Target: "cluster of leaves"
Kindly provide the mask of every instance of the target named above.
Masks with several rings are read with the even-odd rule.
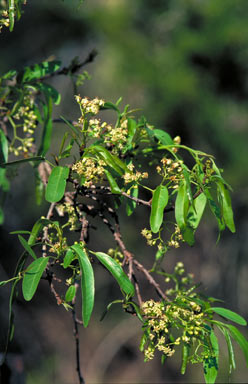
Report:
[[[213,298],[204,298],[196,292],[189,275],[185,277],[182,264],[177,264],[173,273],[169,274],[163,270],[163,256],[172,248],[178,248],[183,241],[194,246],[196,232],[207,205],[217,221],[219,235],[226,227],[235,232],[230,194],[230,187],[224,179],[212,156],[181,144],[180,137],[172,138],[168,133],[150,125],[144,117],[136,119],[127,104],[122,112],[120,108],[121,98],[115,104],[96,98],[91,100],[79,95],[74,96],[81,112],[76,122],[61,118],[68,128],[62,139],[59,150],[52,164],[46,157],[50,147],[53,124],[52,115],[52,106],[59,103],[60,94],[46,82],[47,78],[59,73],[62,64],[56,60],[25,68],[20,74],[12,71],[1,77],[0,89],[1,147],[1,186],[5,195],[8,188],[6,168],[28,162],[33,166],[37,181],[38,203],[44,197],[50,205],[47,215],[37,220],[31,231],[16,231],[25,250],[18,263],[15,276],[1,285],[13,281],[10,299],[10,319],[9,340],[13,335],[13,321],[12,304],[17,291],[17,285],[21,280],[24,299],[28,301],[33,298],[42,277],[47,280],[58,304],[69,310],[74,308],[78,287],[81,283],[82,301],[82,323],[87,328],[94,308],[95,285],[94,278],[94,265],[97,261],[108,270],[119,285],[123,298],[117,300],[127,312],[133,313],[141,320],[144,333],[141,345],[146,361],[152,359],[156,349],[162,352],[162,361],[173,354],[175,345],[182,344],[182,374],[188,362],[203,362],[206,383],[215,382],[218,370],[218,341],[213,329],[218,327],[226,338],[230,361],[230,369],[235,367],[231,338],[238,342],[248,362],[248,343],[235,326],[214,319],[214,313],[242,325],[247,325],[242,317],[226,309],[212,306]],[[155,247],[153,267],[148,271],[128,250],[122,239],[119,222],[120,208],[124,203],[128,217],[142,205],[148,208],[147,227],[141,231],[149,246]],[[109,228],[117,245],[115,252],[89,248],[88,237],[96,218]],[[159,296],[159,301],[143,301],[135,269],[143,274]],[[56,281],[56,267],[70,271],[70,277],[65,281],[61,293],[53,286]],[[156,280],[156,275],[165,275],[165,284],[173,280],[175,287],[168,290],[163,284],[159,285]],[[114,124],[101,120],[105,110],[111,110],[116,116]],[[36,146],[34,132],[39,127],[43,128],[40,145]],[[78,234],[78,241],[71,242],[68,229]],[[19,159],[8,162],[8,153]]]

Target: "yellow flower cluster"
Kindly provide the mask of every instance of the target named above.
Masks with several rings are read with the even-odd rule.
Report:
[[[183,239],[182,235],[180,231],[180,229],[176,224],[175,229],[175,230],[171,237],[170,241],[168,241],[167,245],[169,246],[167,247],[175,248],[179,248],[180,246],[180,241],[184,240]]]
[[[67,202],[63,204],[58,206],[57,205],[57,210],[58,210],[60,215],[64,215],[64,213],[67,213],[68,215],[68,221],[67,223],[70,227],[70,231],[73,231],[79,228],[79,224],[78,217],[74,208],[74,206]],[[78,213],[79,215],[79,211],[78,209]]]
[[[179,185],[180,180],[184,177],[183,174],[183,170],[182,166],[183,162],[182,160],[174,161],[171,159],[165,157],[161,159],[162,166],[157,166],[156,169],[158,173],[159,174],[163,177],[165,178],[173,184],[172,187],[173,189],[177,189]]]
[[[99,111],[101,106],[103,106],[105,102],[104,101],[104,100],[97,98],[95,98],[91,100],[85,97],[86,98],[82,98],[80,95],[76,95],[75,98],[80,107],[82,114],[85,114],[90,113],[94,115],[96,115]]]
[[[170,302],[166,305],[162,302],[155,302],[153,299],[143,303],[141,309],[146,320],[145,325],[145,333],[147,336],[148,345],[144,352],[145,357],[145,361],[151,360],[154,356],[155,350],[162,352],[165,356],[170,357],[175,353],[174,346],[180,344],[181,342],[188,343],[192,342],[194,338],[203,339],[206,332],[204,314],[201,310],[201,308],[193,298],[177,296],[174,301]],[[175,341],[170,341],[169,333],[171,328],[182,329],[182,334]],[[178,267],[182,268],[182,263],[178,263]]]
[[[0,33],[3,26],[8,27],[9,27],[10,20],[9,19],[9,15],[7,10],[3,10],[1,13],[2,18],[0,20]]]
[[[28,153],[33,153],[32,148],[34,145],[34,138],[32,136],[37,125],[38,121],[37,117],[34,111],[34,106],[33,91],[31,91],[27,94],[26,94],[23,100],[23,104],[19,108],[13,117],[12,126],[14,127],[15,133],[12,141],[9,147],[9,151],[15,154],[15,156],[19,156],[22,152],[26,157]],[[17,128],[22,128],[23,129],[24,137],[17,136]],[[20,143],[17,147],[16,142]],[[15,120],[17,120],[17,124]]]
[[[106,166],[106,163],[102,160],[97,160],[93,158],[89,157],[84,157],[83,159],[77,162],[72,166],[72,170],[74,171],[80,176],[84,178],[83,185],[88,188],[94,183],[101,181],[101,180],[104,175],[104,166]]]
[[[146,172],[140,173],[142,172],[136,171],[134,173],[134,165],[130,163],[128,166],[128,168],[130,171],[131,172],[127,172],[122,176],[124,180],[125,184],[127,184],[135,181],[136,182],[140,181],[141,179],[148,178],[148,173]]]
[[[128,131],[128,126],[127,128],[128,123],[127,119],[126,119],[121,122],[120,126],[114,127],[110,126],[112,125],[107,125],[106,128],[106,132],[104,136],[104,143],[111,146],[112,145],[115,147],[114,150],[115,153],[118,153],[118,150],[122,150],[124,147],[127,141]]]

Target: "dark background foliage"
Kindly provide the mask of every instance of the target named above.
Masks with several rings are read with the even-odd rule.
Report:
[[[150,123],[168,131],[173,136],[181,135],[183,143],[215,155],[217,164],[226,169],[224,176],[233,187],[233,201],[237,231],[235,235],[225,231],[218,245],[215,223],[206,217],[198,232],[196,246],[191,249],[185,246],[169,254],[164,265],[170,270],[176,261],[184,261],[189,271],[194,272],[196,280],[202,282],[202,288],[205,293],[225,300],[227,307],[248,317],[247,292],[247,200],[248,79],[248,4],[246,0],[200,0],[107,0],[86,0],[80,8],[77,1],[62,0],[29,0],[24,9],[24,14],[11,33],[4,29],[0,36],[1,55],[0,74],[12,68],[18,69],[51,57],[61,59],[67,66],[76,55],[83,61],[92,49],[96,49],[98,54],[93,63],[84,68],[93,76],[79,90],[81,95],[101,97],[109,101],[115,101],[123,95],[123,104],[128,103],[134,108],[141,108]],[[144,365],[142,355],[138,350],[140,332],[137,320],[122,313],[119,308],[114,308],[100,324],[99,319],[108,302],[115,298],[115,287],[106,274],[99,269],[97,273],[97,305],[92,322],[87,330],[81,330],[82,367],[89,382],[127,383],[142,382],[202,382],[202,368],[195,366],[182,378],[178,373],[179,362],[176,355],[162,367],[158,358]],[[57,306],[44,281],[31,303],[23,303],[21,295],[16,306],[16,332],[10,355],[15,366],[21,370],[23,363],[28,384],[50,383],[69,384],[76,382],[71,316],[62,308]],[[2,280],[13,274],[14,266],[21,251],[19,245],[9,232],[18,229],[29,229],[40,214],[45,213],[46,206],[37,207],[32,193],[34,182],[28,165],[19,169],[17,177],[13,179],[11,193],[5,205],[6,220],[0,231],[1,241],[1,254],[0,275]],[[62,94],[62,102],[54,111],[54,117],[61,115],[74,119],[78,117],[78,111],[73,97],[73,89],[68,78],[61,76],[52,82]],[[122,224],[125,229],[125,236],[130,249],[140,255],[141,260],[152,257],[133,228],[146,226],[142,212],[129,220],[123,219]],[[7,327],[9,287],[1,288],[1,324],[0,341],[3,346]],[[231,382],[246,382],[247,372],[244,367],[244,359],[240,356],[237,370],[232,374]],[[52,152],[56,153],[62,134],[60,125],[55,125]],[[226,382],[228,376],[224,373],[228,359],[224,350],[218,382]],[[105,231],[95,237],[101,248],[108,248]]]

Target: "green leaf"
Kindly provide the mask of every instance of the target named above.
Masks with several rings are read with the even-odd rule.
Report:
[[[246,363],[248,368],[248,342],[246,339],[236,327],[232,325],[225,324],[226,327],[229,328],[231,335],[239,345],[242,350],[245,357]]]
[[[131,216],[136,207],[137,203],[133,200],[129,199],[127,199],[126,210],[127,216]],[[139,190],[138,189],[138,185],[136,185],[131,188],[130,195],[132,197],[138,198],[138,194]]]
[[[186,166],[184,164],[182,165],[183,169],[183,173],[186,184],[186,189],[189,201],[190,201],[190,203],[193,207],[194,209],[194,203],[191,187],[190,178],[190,174]]]
[[[68,250],[65,255],[63,263],[63,267],[66,269],[70,265],[72,261],[75,257],[75,255],[72,249],[71,248],[69,249]]]
[[[201,193],[194,201],[194,207],[192,206],[190,206],[187,216],[187,223],[195,230],[196,230],[199,224],[206,206],[207,199],[204,193]]]
[[[151,209],[150,222],[150,226],[153,233],[157,233],[159,230],[162,224],[163,220],[164,210],[168,202],[169,195],[168,194],[168,190],[166,186],[160,185],[155,189],[153,195]]]
[[[42,219],[37,220],[32,229],[31,232],[30,236],[28,240],[28,244],[31,246],[34,245],[39,234],[43,228],[51,223],[52,223],[52,221],[47,219]]]
[[[159,140],[162,145],[173,145],[174,143],[174,142],[170,135],[166,132],[162,130],[158,129],[155,129],[152,131],[155,137]]]
[[[43,117],[44,124],[40,146],[38,152],[39,155],[45,156],[50,147],[51,142],[52,130],[53,126],[52,121],[52,114],[53,102],[51,97],[47,97],[46,104],[43,104],[43,109],[44,119]]]
[[[37,258],[36,254],[35,253],[26,240],[20,235],[18,235],[18,238],[24,248],[35,261]]]
[[[44,83],[38,83],[34,86],[38,89],[46,96],[47,100],[50,96],[54,103],[54,104],[58,105],[59,104],[61,100],[61,96],[60,94],[55,88],[48,84]]]
[[[26,67],[24,68],[24,72],[22,78],[22,82],[30,82],[30,81],[39,79],[48,75],[52,74],[58,70],[60,69],[61,63],[60,61],[55,60],[53,61],[49,61],[43,62],[39,64],[36,64],[30,67]]]
[[[8,6],[9,16],[9,28],[10,32],[12,32],[14,27],[15,17],[15,0],[8,0],[8,4],[9,8]]]
[[[182,235],[184,240],[191,246],[192,246],[195,244],[194,233],[194,229],[187,225],[186,227],[182,229]]]
[[[102,105],[100,109],[106,109],[115,110],[119,115],[120,113],[120,112],[118,108],[114,103],[110,102],[105,102],[103,106]]]
[[[221,233],[225,228],[225,224],[222,218],[220,207],[218,206],[212,197],[211,193],[210,192],[207,188],[204,188],[204,192],[207,198],[210,208],[216,219],[218,224],[219,230]]]
[[[6,174],[6,169],[4,168],[0,168],[0,186],[3,192],[7,192],[9,190],[10,186],[9,180],[7,179]],[[3,199],[2,200],[3,202]]]
[[[7,163],[8,159],[8,141],[3,131],[0,128],[0,163]]]
[[[0,164],[0,166],[5,168],[6,167],[13,166],[17,166],[23,163],[30,162],[43,161],[46,159],[42,156],[34,156],[36,157],[32,157],[19,160],[11,162],[5,163]]]
[[[113,258],[106,254],[101,252],[96,252],[95,254],[99,261],[106,267],[116,280],[118,283],[122,291],[126,294],[130,296],[133,296],[135,292],[134,286],[133,285],[127,276],[124,272],[122,268]]]
[[[76,294],[76,289],[75,285],[71,285],[67,290],[65,296],[65,301],[67,302],[71,302],[74,298]]]
[[[234,322],[240,325],[246,326],[247,324],[246,320],[243,317],[236,313],[228,309],[227,309],[220,307],[212,307],[208,310],[211,311],[213,311],[221,316]]]
[[[231,339],[229,332],[225,327],[221,326],[219,326],[219,328],[222,332],[223,333],[226,340],[228,350],[229,358],[229,374],[231,374],[232,370],[236,369],[236,366],[234,352]]]
[[[41,257],[32,262],[27,269],[24,276],[22,284],[22,289],[24,298],[26,301],[30,301],[34,295],[36,291],[41,278],[44,271],[45,270],[49,260],[49,257]]]
[[[78,130],[77,130],[75,126],[74,128],[74,125],[70,123],[67,119],[62,116],[59,117],[64,121],[66,125],[70,127],[73,132],[74,132],[77,137],[79,134]]]
[[[12,79],[17,73],[16,70],[11,70],[9,71],[2,76],[1,75],[1,79],[6,80]]]
[[[137,130],[137,125],[135,120],[130,118],[128,118],[128,126],[127,124],[128,132],[127,141],[124,149],[124,153],[129,150],[132,149],[132,144],[134,140],[135,134]]]
[[[190,225],[190,224],[187,220],[188,213],[189,209],[189,199],[187,189],[187,184],[185,180],[183,180],[179,187],[175,203],[175,214],[176,222],[181,231],[183,238],[190,246],[194,245],[195,240],[194,239],[194,230]]]
[[[235,231],[235,226],[233,218],[233,212],[232,208],[231,199],[229,192],[226,188],[222,182],[216,182],[220,195],[221,199],[222,213],[224,220],[224,221],[226,225],[230,230],[233,234]]]
[[[81,281],[82,297],[82,315],[84,327],[87,327],[93,310],[94,304],[95,287],[94,284],[94,275],[92,266],[88,257],[85,251],[79,244],[74,244],[71,248],[75,251],[78,256],[80,268],[82,273]]]
[[[104,170],[106,171],[104,171],[109,183],[111,190],[112,193],[115,194],[121,194],[121,190],[118,185],[111,173],[106,169]]]
[[[189,352],[190,350],[190,346],[186,343],[184,343],[182,349],[182,361],[181,370],[181,374],[185,374],[188,361]]]
[[[64,196],[66,185],[66,181],[69,175],[69,168],[67,167],[58,166],[54,168],[53,169],[49,177],[45,195],[45,197],[48,202],[58,202]]]
[[[214,384],[216,380],[218,372],[218,365],[219,349],[218,340],[213,331],[214,330],[211,330],[210,337],[210,341],[212,346],[213,352],[209,357],[204,359],[203,365],[204,369],[204,376],[206,384]],[[208,349],[206,349],[206,353],[208,353]]]
[[[127,166],[116,156],[112,155],[107,149],[99,145],[93,145],[87,149],[89,150],[89,151],[94,153],[101,159],[105,161],[107,165],[114,169],[119,175],[123,175],[124,171],[128,170]]]
[[[186,227],[185,214],[188,203],[188,199],[186,189],[186,183],[184,180],[180,185],[178,191],[175,203],[175,216],[178,227],[179,225],[180,230],[182,230]]]

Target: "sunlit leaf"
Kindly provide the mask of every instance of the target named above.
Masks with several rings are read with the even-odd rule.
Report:
[[[230,230],[230,231],[234,233],[235,231],[235,226],[233,218],[233,212],[232,207],[230,194],[222,182],[217,182],[218,189],[220,193],[221,198],[222,212],[224,220],[226,225]]]
[[[214,384],[216,380],[218,372],[218,365],[219,349],[218,340],[213,331],[214,330],[211,330],[210,337],[210,341],[212,345],[213,350],[213,354],[208,357],[204,359],[203,365],[204,369],[204,376],[206,384]]]
[[[246,363],[248,368],[248,342],[246,339],[236,327],[232,325],[225,324],[225,326],[229,328],[231,335],[239,345],[242,350],[245,357]]]
[[[181,374],[185,374],[188,361],[189,352],[190,350],[190,346],[186,343],[184,343],[182,349],[182,361],[181,370]]]
[[[114,194],[121,194],[121,190],[118,185],[115,179],[110,172],[106,169],[104,171],[109,183],[111,191]]]
[[[164,210],[168,202],[169,195],[168,194],[168,190],[166,186],[160,185],[155,189],[155,190],[153,194],[152,201],[151,209],[150,222],[150,226],[153,233],[157,233],[162,225],[164,213]]]
[[[72,261],[75,257],[75,255],[72,249],[70,248],[69,248],[66,253],[63,261],[63,266],[65,269],[68,268],[68,267],[71,263]]]
[[[173,140],[170,135],[166,132],[162,130],[158,129],[155,129],[152,131],[154,135],[161,143],[161,144],[166,145],[172,145],[174,144]]]
[[[58,202],[64,196],[66,185],[66,181],[69,175],[69,168],[67,167],[58,166],[54,168],[53,169],[49,177],[45,195],[45,197],[48,202]]]
[[[24,275],[23,281],[22,284],[22,289],[24,298],[26,301],[30,301],[33,297],[36,291],[41,278],[44,271],[45,270],[48,263],[49,259],[48,257],[41,257],[32,262],[28,267]]]
[[[134,200],[128,199],[127,198],[126,209],[127,216],[131,216],[136,207],[137,203]],[[139,190],[138,189],[138,185],[131,188],[130,192],[130,196],[136,198],[138,198],[138,194]]]
[[[118,283],[122,291],[126,294],[130,296],[133,296],[135,292],[133,284],[131,282],[127,276],[124,272],[122,268],[113,258],[106,254],[101,252],[96,252],[95,254],[99,261],[106,267],[116,280]]]
[[[24,248],[29,254],[33,259],[37,259],[37,257],[35,253],[31,247],[25,239],[20,235],[18,235],[18,238]]]
[[[220,307],[211,307],[211,311],[213,311],[219,315],[240,325],[246,326],[247,324],[246,320],[243,317],[236,313],[228,309],[227,309]]]
[[[43,62],[39,64],[36,64],[30,67],[26,67],[24,68],[24,72],[22,77],[22,81],[24,82],[28,82],[39,79],[46,76],[47,75],[52,74],[58,70],[60,69],[61,63],[60,61],[55,60],[53,61],[49,61]]]
[[[76,289],[75,285],[71,285],[67,290],[65,296],[65,301],[67,302],[71,302],[74,298],[76,294]]]
[[[189,208],[187,216],[187,223],[195,230],[196,230],[199,224],[206,206],[207,199],[204,193],[202,193],[194,199],[194,207],[192,206]]]
[[[82,275],[81,279],[82,301],[82,315],[84,327],[87,327],[90,320],[94,305],[95,286],[94,285],[94,274],[92,266],[88,257],[85,251],[79,244],[76,244],[71,247],[76,253],[78,255],[79,263]]]
[[[8,159],[8,141],[3,131],[0,128],[0,164],[3,163],[7,163]]]

